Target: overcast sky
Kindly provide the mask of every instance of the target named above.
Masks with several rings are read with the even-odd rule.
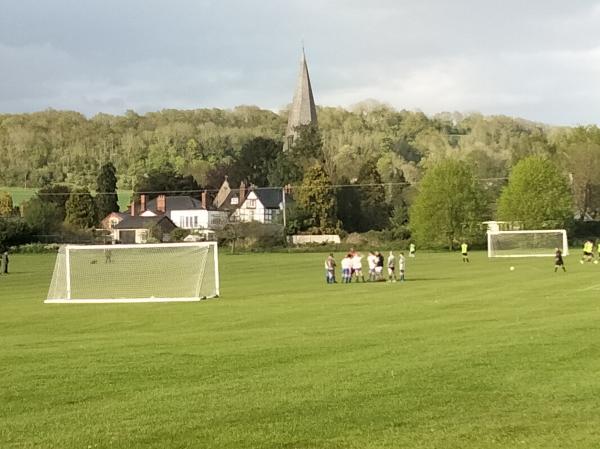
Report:
[[[291,101],[298,71],[303,39],[316,101],[320,105],[346,107],[366,99],[376,99],[400,109],[421,110],[429,114],[445,111],[478,111],[488,114],[506,114],[554,124],[600,124],[600,0],[412,0],[219,0],[0,0],[0,112],[29,112],[48,108],[77,110],[89,115],[101,112],[121,114],[128,109],[144,112],[169,108],[228,108],[245,103],[278,111]]]

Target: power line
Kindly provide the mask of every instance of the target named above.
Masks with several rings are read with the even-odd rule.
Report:
[[[141,191],[129,191],[131,196],[144,194],[147,195],[173,194],[200,194],[204,192],[211,193],[219,192],[221,189],[196,189],[190,190],[175,189],[171,190]],[[415,185],[405,181],[403,182],[367,183],[332,184],[327,186],[329,188],[349,188],[372,187],[412,186]],[[73,192],[69,193],[65,192],[34,192],[39,196],[59,196],[82,195],[119,195],[119,192]],[[279,190],[287,188],[294,190],[303,187],[300,185],[288,185],[286,186],[260,187],[250,186],[245,189],[248,191],[255,190]],[[509,179],[506,177],[497,177],[495,178],[476,178],[477,181],[481,182],[504,181]],[[231,191],[240,190],[237,188],[231,188]]]

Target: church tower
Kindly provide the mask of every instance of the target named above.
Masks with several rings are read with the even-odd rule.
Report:
[[[284,150],[288,149],[292,144],[294,139],[297,135],[296,128],[302,125],[312,125],[317,126],[317,117],[315,104],[305,55],[303,47],[300,67],[300,71],[292,104],[290,109],[284,144]]]

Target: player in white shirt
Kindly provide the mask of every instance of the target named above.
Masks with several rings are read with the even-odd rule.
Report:
[[[349,254],[348,254],[341,260],[342,276],[342,283],[350,283],[351,281],[351,276],[352,260]]]
[[[352,259],[352,265],[353,275],[358,283],[359,277],[362,279],[362,282],[366,282],[364,276],[362,272],[362,256],[359,255],[361,254],[356,253],[355,254]]]
[[[405,278],[405,258],[403,253],[401,252],[399,257],[398,260],[399,278],[400,282],[404,282]]]
[[[390,251],[389,254],[387,261],[388,275],[388,282],[396,282],[395,265],[395,256],[394,256],[392,251]]]
[[[377,258],[375,254],[371,251],[367,257],[367,259],[369,270],[369,275],[368,280],[371,281],[375,281],[376,279],[376,272]]]

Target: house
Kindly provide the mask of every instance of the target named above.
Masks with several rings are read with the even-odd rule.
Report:
[[[228,216],[234,213],[235,211],[245,199],[246,195],[246,184],[242,181],[238,190],[231,189],[226,175],[225,179],[213,201],[213,207],[220,211],[226,212]]]
[[[112,212],[105,217],[101,222],[101,228],[110,231],[112,231],[116,225],[124,220],[128,215],[127,213],[116,212]]]
[[[150,230],[157,227],[161,230],[163,235],[167,235],[177,227],[167,215],[153,216],[127,215],[124,219],[113,227],[112,232],[112,236],[113,240],[124,244],[131,243],[146,243],[150,235]]]
[[[250,222],[254,221],[262,223],[272,223],[277,222],[284,208],[284,203],[287,199],[284,196],[284,190],[280,188],[252,188],[240,205],[233,213],[230,217],[231,221],[244,222]]]
[[[222,228],[227,222],[228,216],[228,212],[217,210],[208,205],[208,196],[207,192],[202,192],[199,199],[187,195],[167,196],[162,194],[149,201],[146,194],[140,195],[140,200],[132,205],[128,212],[134,211],[134,215],[138,215],[145,217],[167,216],[177,226],[184,229],[195,230],[209,229],[213,230]]]

